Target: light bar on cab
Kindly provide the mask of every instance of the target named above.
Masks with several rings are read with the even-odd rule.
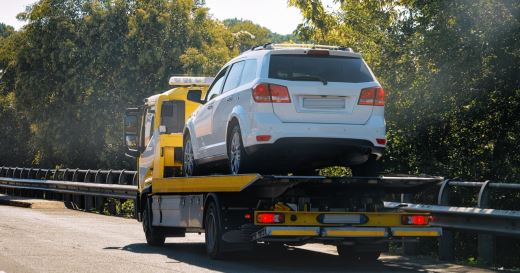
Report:
[[[210,85],[213,81],[214,77],[202,77],[182,76],[172,76],[169,81],[169,85],[174,86],[181,86],[200,85]]]

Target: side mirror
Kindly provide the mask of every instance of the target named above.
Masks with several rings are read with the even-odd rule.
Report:
[[[204,104],[204,102],[201,97],[202,97],[202,91],[200,90],[189,90],[187,94],[187,100],[198,103],[203,104]]]
[[[124,124],[124,138],[126,150],[126,155],[130,157],[138,157],[140,152],[139,146],[140,118],[140,112],[139,108],[129,108],[125,111]]]

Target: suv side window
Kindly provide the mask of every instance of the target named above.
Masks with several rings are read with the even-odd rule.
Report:
[[[240,81],[240,79],[244,65],[245,61],[241,61],[232,65],[232,66],[228,75],[223,89],[223,93],[235,88],[239,85]]]
[[[256,78],[257,63],[256,59],[249,59],[251,60],[246,60],[245,63],[242,74],[240,85],[248,83],[252,81]]]
[[[206,101],[210,101],[211,100],[219,95],[223,85],[225,78],[226,73],[228,69],[227,67],[223,69],[222,69],[218,75],[215,78],[211,86],[208,91],[207,95],[206,96]]]

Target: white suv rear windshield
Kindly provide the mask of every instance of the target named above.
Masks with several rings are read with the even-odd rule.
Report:
[[[370,82],[374,80],[365,63],[360,58],[339,56],[326,56],[283,54],[275,54],[270,56],[269,73],[269,78],[299,81],[315,81],[338,82],[358,83],[365,82]]]

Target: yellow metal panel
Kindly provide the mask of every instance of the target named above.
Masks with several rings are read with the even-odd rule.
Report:
[[[423,231],[415,230],[411,231],[399,230],[395,230],[397,231],[393,231],[393,236],[400,237],[421,237],[425,236],[436,237],[440,236],[440,233],[437,231],[427,230]]]
[[[317,236],[317,234],[315,230],[273,230],[272,232],[271,230],[271,235],[276,236]]]
[[[234,175],[212,176],[190,177],[157,178],[152,181],[152,191],[155,193],[182,193],[205,192],[239,192],[246,188],[246,187],[260,178],[260,176],[256,174],[248,174],[244,175]]]
[[[174,147],[163,147],[164,159],[164,166],[174,166]]]
[[[362,236],[371,237],[385,237],[385,232],[384,230],[380,231],[375,231],[361,230],[355,231],[357,230],[328,230],[327,232],[327,236],[348,237],[364,237]]]

